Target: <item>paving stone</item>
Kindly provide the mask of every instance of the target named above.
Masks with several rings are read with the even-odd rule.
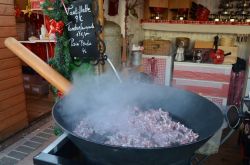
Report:
[[[45,129],[43,132],[50,134],[54,134],[54,130],[52,129]]]
[[[47,139],[52,136],[52,135],[40,132],[40,133],[37,134],[38,137],[41,137]]]
[[[41,145],[41,143],[37,143],[30,141],[26,141],[23,145],[36,149]]]
[[[4,157],[0,159],[0,165],[14,165],[18,163],[18,160],[12,158],[6,157]]]
[[[29,147],[24,146],[20,146],[15,149],[15,150],[25,153],[30,154],[33,150],[34,152],[34,149]]]
[[[21,160],[25,157],[28,155],[20,152],[15,151],[11,151],[8,155],[8,156]]]
[[[43,143],[47,140],[42,138],[35,136],[37,137],[33,137],[33,138],[29,140],[40,143]]]

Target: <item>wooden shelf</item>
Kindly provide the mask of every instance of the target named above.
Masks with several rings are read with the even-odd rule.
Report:
[[[43,9],[41,8],[34,9],[36,8],[30,10],[33,11],[43,11]]]
[[[53,40],[34,40],[30,41],[18,41],[21,43],[54,43],[57,41]]]
[[[245,24],[243,25],[235,25],[227,24],[229,25],[213,24],[191,24],[171,23],[160,23],[156,22],[156,23],[147,22],[143,22],[142,24],[142,28],[145,30],[156,30],[160,31],[177,32],[186,32],[191,33],[189,32],[198,33],[212,33],[219,34],[217,33],[224,34],[250,34],[250,26]]]

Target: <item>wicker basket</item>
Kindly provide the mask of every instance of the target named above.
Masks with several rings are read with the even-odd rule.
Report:
[[[143,42],[144,50],[144,54],[153,55],[169,55],[171,49],[171,45],[172,45],[171,41],[167,40],[144,40]]]

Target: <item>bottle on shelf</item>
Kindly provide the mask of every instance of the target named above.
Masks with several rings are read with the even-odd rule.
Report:
[[[41,32],[40,39],[43,40],[47,39],[47,30],[45,26],[44,27],[44,23],[41,27]]]

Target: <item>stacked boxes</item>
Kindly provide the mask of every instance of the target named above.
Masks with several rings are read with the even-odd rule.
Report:
[[[28,94],[35,95],[39,95],[39,96],[43,95],[47,95],[49,92],[49,84],[43,79],[39,75],[33,74],[24,74],[23,78],[24,82],[24,88],[26,93]]]
[[[152,15],[153,14],[154,14],[158,11],[161,13],[162,17],[162,19],[167,19],[171,20],[176,16],[179,9],[185,9],[190,10],[192,5],[192,1],[196,2],[196,0],[145,0],[144,7],[144,19],[150,19]],[[188,17],[189,19],[189,16]]]

